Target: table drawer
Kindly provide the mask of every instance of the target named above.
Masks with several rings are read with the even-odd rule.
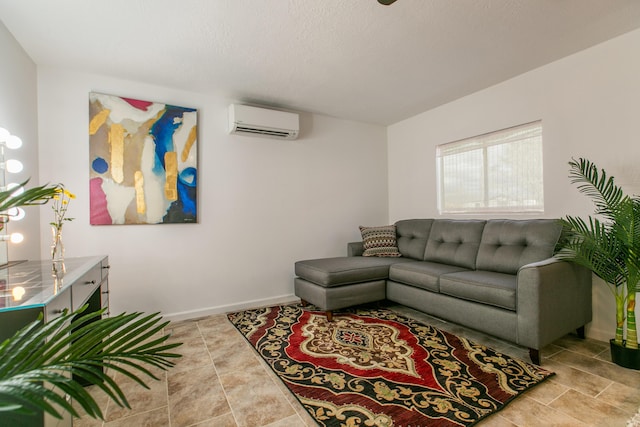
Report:
[[[72,288],[72,298],[71,298],[73,310],[74,311],[84,305],[95,290],[100,286],[101,282],[102,269],[100,264],[97,264],[86,273],[78,280],[73,283]]]
[[[104,312],[103,316],[109,316],[110,313],[109,308],[109,286],[108,279],[104,279],[100,287],[101,297],[101,308],[106,309],[105,314]]]
[[[44,311],[45,309],[44,318],[45,322],[49,322],[58,317],[62,314],[64,309],[71,309],[71,292],[68,288],[58,294],[50,303],[45,306]]]
[[[102,279],[105,279],[108,275],[110,266],[108,257],[106,257],[101,261],[102,271]]]

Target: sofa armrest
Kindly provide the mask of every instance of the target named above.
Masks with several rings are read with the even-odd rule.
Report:
[[[362,256],[362,255],[364,251],[363,243],[364,242],[361,241],[357,242],[349,242],[347,245],[347,254],[349,257],[358,256]]]
[[[556,258],[549,259],[523,266],[519,269],[517,277],[517,296],[516,309],[518,317],[518,343],[527,347],[535,349],[540,349],[555,340],[583,326],[592,320],[592,272],[586,268],[571,262],[563,261]]]

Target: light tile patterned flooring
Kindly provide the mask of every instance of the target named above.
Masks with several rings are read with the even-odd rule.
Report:
[[[222,314],[204,318],[173,323],[167,328],[172,340],[185,343],[178,351],[184,355],[173,369],[158,374],[162,381],[151,381],[149,391],[123,377],[117,378],[131,404],[132,410],[122,410],[92,385],[105,416],[105,421],[83,418],[74,420],[74,427],[158,426],[241,427],[292,427],[317,425],[306,413],[302,407]],[[549,426],[625,426],[640,406],[640,371],[629,370],[610,363],[608,343],[588,339],[584,340],[568,335],[542,350],[543,366],[556,372],[555,376],[519,397],[502,410],[479,423],[480,427]],[[467,337],[511,356],[528,360],[527,350],[469,329],[439,320],[410,309],[388,303],[388,307],[401,313],[455,334]]]

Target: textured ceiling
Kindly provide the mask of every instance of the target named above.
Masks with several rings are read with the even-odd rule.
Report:
[[[37,65],[63,67],[225,97],[229,99],[388,125],[640,27],[640,0],[399,0],[389,7],[372,0],[0,0],[0,18]]]

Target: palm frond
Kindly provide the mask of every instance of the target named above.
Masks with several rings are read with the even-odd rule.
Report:
[[[588,222],[579,218],[568,216],[561,220],[568,231],[566,237],[562,239],[557,256],[587,267],[606,282],[612,285],[616,300],[616,341],[623,342],[623,331],[626,330],[627,344],[630,348],[637,348],[637,336],[634,317],[634,307],[635,293],[640,291],[640,201],[638,197],[625,195],[620,187],[616,185],[613,176],[608,177],[604,169],[599,171],[595,164],[585,159],[581,159],[569,161],[571,182],[578,185],[579,190],[592,198],[596,207],[595,214],[603,219],[602,223],[598,218],[588,217]]]
[[[47,184],[26,189],[22,194],[15,195],[16,191],[26,186],[29,180],[28,178],[27,180],[21,183],[15,188],[8,190],[0,191],[0,212],[5,212],[11,208],[15,207],[37,205],[44,204],[55,195],[59,185],[51,185]]]
[[[577,184],[579,191],[592,198],[596,207],[596,214],[611,218],[611,212],[620,202],[625,197],[622,189],[615,184],[614,176],[608,177],[604,169],[599,172],[597,166],[588,160],[580,158],[578,160],[574,159],[569,162],[571,183]]]
[[[128,401],[119,386],[109,375],[109,371],[121,373],[148,388],[145,382],[146,377],[158,379],[146,366],[151,366],[165,370],[175,365],[172,360],[181,356],[171,351],[182,343],[167,343],[168,335],[153,338],[170,322],[162,320],[158,313],[147,315],[140,313],[122,314],[117,316],[101,318],[102,312],[84,313],[85,307],[73,313],[66,312],[61,316],[45,324],[41,320],[31,323],[0,345],[0,412],[9,411],[41,409],[60,419],[60,408],[78,417],[77,412],[64,397],[68,393],[91,417],[104,418],[94,399],[74,378],[84,379],[102,389],[118,406],[129,407]]]
[[[628,203],[623,206],[623,210],[618,214],[621,224],[619,233],[617,237],[624,242],[625,253],[625,257],[632,274],[636,278],[632,278],[636,283],[640,278],[640,197],[629,198]]]
[[[619,286],[625,283],[626,271],[622,249],[612,233],[606,226],[596,218],[588,217],[589,223],[580,218],[568,216],[561,220],[567,229],[565,240],[562,247],[555,255],[559,258],[569,260],[588,268],[606,282]]]

